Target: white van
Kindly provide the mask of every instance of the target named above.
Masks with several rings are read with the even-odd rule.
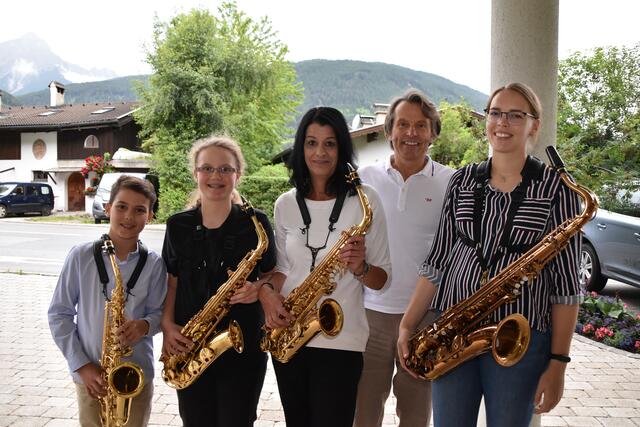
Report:
[[[113,173],[105,173],[101,179],[97,189],[92,208],[92,213],[95,223],[98,224],[103,220],[109,221],[105,211],[105,207],[109,200],[112,186],[120,177],[125,175],[137,177],[142,179],[146,179],[153,184],[157,194],[159,194],[158,180],[156,176],[144,173],[130,172],[124,173],[118,172]],[[157,201],[154,207],[154,213],[157,209]]]

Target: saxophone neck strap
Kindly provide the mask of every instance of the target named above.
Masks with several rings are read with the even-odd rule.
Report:
[[[334,231],[334,226],[337,222],[340,216],[343,205],[346,197],[346,193],[344,192],[338,194],[335,201],[333,208],[330,215],[329,222],[329,227],[330,231]],[[303,195],[298,191],[296,191],[296,200],[305,226],[302,232],[305,234],[309,229],[311,222],[311,218]]]
[[[532,180],[542,180],[545,166],[540,160],[528,155],[522,170],[522,181],[511,193],[511,202],[503,228],[503,232],[499,244],[499,249],[489,261],[484,258],[481,243],[482,222],[485,209],[486,193],[486,187],[491,177],[491,158],[474,166],[473,172],[475,180],[474,195],[473,235],[474,239],[462,238],[463,243],[475,247],[477,257],[483,272],[487,271],[489,266],[494,264],[501,252],[524,252],[532,245],[525,245],[519,244],[509,245],[509,237],[515,216],[526,194],[526,191]]]
[[[104,234],[101,238],[96,240],[93,245],[93,253],[102,287],[102,291],[107,301],[109,300],[107,292],[107,286],[109,279],[102,254],[102,248],[106,240],[110,240],[108,234]],[[138,241],[138,246],[139,258],[135,268],[126,286],[127,290],[127,297],[132,294],[131,291],[134,287],[143,269],[148,257],[148,251],[145,245],[140,241]]]
[[[311,218],[303,196],[300,192],[296,191],[296,199],[305,227],[301,229],[302,234],[307,236],[305,246],[310,250],[312,258],[310,269],[310,272],[314,270],[316,262],[316,258],[319,251],[326,248],[329,236],[335,229],[334,225],[338,221],[346,196],[346,192],[340,193],[337,196],[332,210],[330,215],[329,222],[328,231],[323,245],[318,247],[310,246],[309,243],[309,230],[311,222]]]

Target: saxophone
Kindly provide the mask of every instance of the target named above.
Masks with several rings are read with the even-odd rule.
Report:
[[[111,300],[106,302],[105,307],[101,364],[107,379],[107,392],[105,396],[99,398],[101,423],[105,427],[118,427],[127,425],[130,413],[132,399],[141,393],[144,386],[144,374],[139,366],[131,362],[121,362],[121,358],[132,355],[132,349],[120,343],[117,332],[125,321],[124,310],[125,303],[124,288],[122,282],[121,273],[115,258],[115,248],[111,240],[105,240],[103,248],[107,253],[114,272],[115,286],[111,296]]]
[[[181,330],[181,334],[192,341],[195,345],[188,353],[161,357],[164,367],[162,371],[162,376],[165,382],[170,386],[177,389],[184,389],[190,385],[223,353],[232,347],[236,352],[242,353],[244,345],[243,335],[237,321],[231,320],[227,330],[220,332],[216,328],[219,323],[229,312],[231,306],[229,301],[235,292],[244,285],[247,278],[252,272],[268,246],[268,237],[262,225],[258,220],[251,204],[243,198],[242,209],[251,216],[258,238],[257,248],[248,252],[238,265],[234,272],[229,271],[229,278],[207,302],[203,308],[193,316]]]
[[[363,211],[363,217],[360,223],[352,226],[346,231],[342,232],[339,239],[325,256],[320,263],[301,284],[292,291],[283,302],[284,307],[295,319],[286,327],[273,329],[265,326],[265,335],[262,340],[261,347],[263,351],[270,352],[275,359],[283,363],[287,362],[294,356],[297,351],[319,332],[327,336],[335,336],[341,331],[344,318],[340,305],[333,299],[325,299],[317,308],[316,305],[322,296],[331,294],[336,287],[335,276],[344,273],[345,265],[339,258],[340,251],[350,237],[364,235],[371,224],[372,218],[372,210],[368,199],[361,186],[360,178],[352,166],[348,164],[349,170],[348,181],[354,185]]]
[[[567,219],[543,238],[540,242],[506,267],[469,298],[447,309],[435,323],[423,329],[409,340],[409,355],[405,361],[408,369],[423,379],[433,380],[446,373],[468,360],[490,350],[495,360],[499,365],[507,367],[516,364],[524,355],[528,347],[530,336],[530,329],[527,319],[520,314],[511,314],[497,324],[481,325],[486,318],[500,306],[513,302],[521,292],[521,288],[527,281],[531,284],[546,264],[567,246],[570,238],[577,233],[593,216],[597,210],[598,204],[597,196],[586,187],[573,183],[566,172],[562,161],[554,147],[549,146],[546,150],[553,167],[557,169],[563,182],[583,199],[584,203],[582,212],[573,218]]]

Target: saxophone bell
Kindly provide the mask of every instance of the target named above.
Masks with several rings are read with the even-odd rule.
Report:
[[[328,337],[336,336],[342,329],[344,321],[344,315],[341,307],[337,301],[331,298],[328,298],[321,303],[317,311],[318,327],[323,334]]]

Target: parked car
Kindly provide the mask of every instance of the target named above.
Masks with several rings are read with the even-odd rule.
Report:
[[[27,182],[5,182],[0,184],[0,218],[7,216],[9,214],[21,214],[33,212],[37,212],[44,216],[50,215],[54,205],[54,195],[51,186],[45,183]]]
[[[595,217],[582,228],[583,240],[580,264],[580,280],[587,290],[599,292],[604,288],[609,278],[640,288],[640,218],[599,209]]]
[[[142,173],[125,173],[118,172],[114,173],[107,173],[103,175],[98,185],[98,186],[92,207],[92,215],[96,224],[100,224],[102,220],[108,221],[109,219],[105,211],[105,207],[109,200],[111,192],[111,188],[118,178],[124,175],[134,176],[139,178],[146,179],[153,184],[157,195],[159,189],[158,182],[158,178],[154,175]],[[157,210],[158,202],[157,201],[153,208],[154,214]]]

